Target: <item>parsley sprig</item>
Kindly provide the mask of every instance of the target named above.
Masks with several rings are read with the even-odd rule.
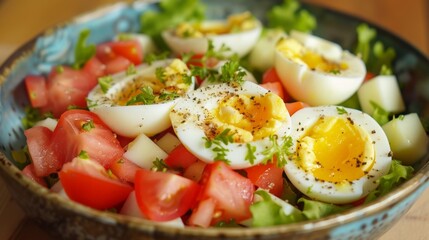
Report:
[[[218,161],[223,161],[227,163],[228,164],[230,164],[230,160],[227,159],[226,156],[229,151],[229,150],[224,146],[230,144],[228,143],[233,143],[233,135],[229,132],[232,131],[228,128],[224,130],[213,139],[210,139],[206,137],[202,137],[205,141],[205,147],[207,148],[211,148],[214,153],[216,154],[215,159]]]
[[[90,30],[89,29],[85,29],[81,31],[75,47],[75,53],[74,51],[75,57],[75,61],[73,65],[74,69],[80,69],[94,54],[95,56],[96,48],[95,44],[87,44],[87,40],[90,34]]]
[[[270,135],[269,138],[272,144],[272,145],[263,151],[262,152],[262,153],[265,157],[261,163],[266,164],[271,161],[274,161],[274,157],[276,157],[276,163],[277,167],[281,168],[284,167],[287,162],[289,154],[290,155],[291,154],[289,149],[292,145],[292,138],[289,136],[284,136],[281,140],[282,144],[279,145],[278,140],[278,136],[276,135]]]
[[[132,105],[140,103],[145,104],[153,104],[155,101],[155,96],[152,88],[148,86],[145,86],[139,89],[142,91],[137,95],[131,98],[126,104],[127,105]]]

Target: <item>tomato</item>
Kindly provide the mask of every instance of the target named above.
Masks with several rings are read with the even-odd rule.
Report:
[[[364,81],[367,81],[375,77],[377,75],[371,72],[367,72],[365,76]]]
[[[40,126],[36,126],[28,129],[24,131],[26,138],[28,148],[34,167],[34,172],[37,176],[42,177],[58,171],[61,167],[63,163],[58,156],[58,153],[52,147],[52,141],[51,139],[53,134],[52,131],[45,127]]]
[[[77,70],[67,67],[60,67],[61,70],[54,68],[51,72],[48,78],[47,83],[48,104],[44,110],[47,111],[51,111],[55,117],[59,117],[63,112],[67,110],[69,106],[75,106],[85,108],[86,106],[86,98],[88,94],[98,83],[96,78],[90,74],[82,70]]]
[[[112,208],[125,201],[133,189],[130,185],[121,182],[113,175],[108,173],[104,168],[104,167],[97,162],[90,159],[84,159],[77,157],[70,162],[65,164],[59,173],[59,177],[64,190],[69,198],[84,205],[101,210]]]
[[[32,163],[28,165],[22,170],[23,175],[27,176],[28,177],[32,180],[36,182],[42,186],[47,187],[47,183],[45,181],[42,177],[38,176],[37,175],[35,172],[34,164]]]
[[[279,168],[273,163],[264,164],[258,165],[245,169],[247,176],[252,182],[256,186],[267,190],[271,193],[279,197],[281,196],[283,189],[283,169]]]
[[[198,200],[202,201],[210,198],[215,201],[215,212],[213,222],[223,221],[230,221],[232,218],[238,222],[249,218],[251,215],[249,208],[253,200],[254,186],[251,181],[233,170],[223,162],[219,161],[212,164],[207,165],[203,173],[202,180],[201,178],[202,190]]]
[[[191,215],[188,220],[188,225],[193,226],[205,227],[206,228],[210,226],[213,217],[215,212],[216,203],[215,202],[212,198],[209,198],[199,202],[197,207],[193,210]]]
[[[283,90],[283,95],[282,99],[286,102],[288,102],[292,100],[292,98],[285,87],[284,87],[282,82],[276,71],[274,67],[270,68],[264,72],[262,79],[262,84],[270,83],[274,83],[276,82],[281,83]]]
[[[204,54],[195,54],[191,56],[191,57],[187,62],[188,67],[195,66],[199,67],[203,67],[204,65],[203,60]],[[218,59],[214,58],[208,58],[205,63],[206,67],[214,67],[219,61]],[[178,57],[181,59],[183,59],[182,55]]]
[[[96,114],[85,110],[69,110],[62,114],[52,135],[52,142],[55,146],[55,149],[58,153],[61,162],[65,163],[70,161],[75,157],[83,150],[87,152],[90,158],[97,161],[107,168],[115,161],[121,158],[124,152],[124,151],[119,142],[116,138],[114,133],[104,124]],[[85,126],[90,128],[85,128]]]
[[[86,62],[82,70],[90,74],[96,78],[98,79],[100,77],[105,75],[106,65],[101,62],[98,58],[94,56]]]
[[[121,180],[127,182],[134,183],[135,179],[135,175],[137,171],[138,170],[142,168],[129,160],[124,158],[118,159],[120,160],[115,161],[110,165],[110,169],[114,175],[118,177]]]
[[[164,160],[165,163],[170,167],[176,169],[185,169],[198,160],[199,159],[186,149],[186,147],[182,144],[180,144],[170,152],[168,156]]]
[[[286,107],[288,111],[291,116],[297,111],[303,108],[308,107],[309,107],[309,105],[303,102],[297,101],[298,102],[286,103]]]
[[[123,40],[119,41],[111,42],[111,47],[113,52],[120,56],[124,57],[130,61],[135,65],[140,65],[143,61],[143,51],[141,46],[139,42],[135,40]]]
[[[41,76],[30,75],[25,77],[25,83],[28,96],[32,107],[36,108],[45,106],[48,102],[47,93],[46,83],[46,79],[42,76]]]
[[[105,73],[108,74],[114,74],[123,71],[127,70],[127,69],[132,63],[126,58],[121,56],[117,56],[116,58],[106,62],[106,66]]]
[[[164,172],[156,172],[143,169],[137,171],[135,181],[135,193],[139,207],[146,217],[152,220],[159,221],[166,221],[174,219],[183,215],[196,204],[197,197],[200,189],[199,185],[195,182],[175,174]]]
[[[113,41],[104,43],[97,45],[96,50],[96,56],[102,63],[106,64],[120,56],[128,60],[135,65],[140,65],[143,61],[143,51],[140,43],[134,40],[127,40],[123,41]]]
[[[261,86],[277,95],[284,100],[285,97],[284,90],[282,83],[278,82],[266,82],[268,83],[263,83],[259,85]]]

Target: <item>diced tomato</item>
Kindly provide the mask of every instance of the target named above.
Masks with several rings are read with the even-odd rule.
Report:
[[[120,135],[116,135],[117,138],[120,143],[120,145],[124,148],[131,142],[136,138],[131,138],[122,136]]]
[[[48,103],[44,111],[51,111],[55,117],[59,117],[63,112],[67,110],[69,106],[75,106],[85,108],[86,106],[86,98],[88,94],[98,83],[96,78],[90,74],[82,70],[77,70],[67,67],[60,67],[61,69],[54,68],[51,72],[48,78],[47,85]]]
[[[183,176],[194,181],[199,182],[201,178],[205,168],[207,164],[202,161],[198,160],[187,167],[183,173]]]
[[[377,75],[371,72],[367,72],[365,76],[364,81],[367,81],[375,77]]]
[[[296,112],[301,109],[307,107],[309,107],[309,105],[303,102],[297,101],[298,102],[286,103],[286,107],[288,111],[291,116]]]
[[[106,126],[96,114],[85,110],[69,110],[62,114],[52,135],[52,143],[59,156],[61,162],[64,163],[71,161],[75,157],[83,150],[87,152],[90,158],[97,161],[107,168],[115,161],[121,158],[124,152],[124,151],[119,142],[116,138],[114,133]],[[85,129],[86,128],[83,126],[90,127]]]
[[[122,158],[116,161],[115,161],[110,165],[110,169],[114,175],[118,177],[121,180],[127,182],[134,183],[135,179],[135,175],[138,170],[142,168],[140,167],[128,159]]]
[[[59,173],[59,177],[62,185],[69,198],[84,205],[101,210],[112,208],[125,201],[126,199],[133,189],[130,185],[120,182],[116,177],[106,171],[103,166],[97,162],[90,159],[82,159],[78,157],[65,164]]]
[[[175,149],[173,149],[164,161],[169,167],[176,169],[185,169],[198,160],[199,159],[186,149],[186,148],[183,144],[179,144]]]
[[[252,183],[258,187],[262,188],[279,197],[281,196],[283,189],[283,179],[282,175],[283,173],[283,169],[279,168],[273,163],[266,164],[262,164],[245,169],[247,173],[247,177],[252,181]]]
[[[212,198],[208,198],[199,202],[197,207],[193,210],[191,215],[188,220],[188,225],[193,226],[197,226],[206,228],[210,226],[213,217],[215,212],[216,203],[215,202]]]
[[[263,83],[259,85],[261,86],[277,95],[284,100],[284,89],[282,83],[278,82],[266,82],[268,83]]]
[[[191,56],[191,57],[187,62],[188,67],[195,66],[199,67],[203,67],[205,63],[206,68],[207,67],[214,67],[219,61],[218,59],[214,58],[208,58],[204,64],[203,61],[204,54],[195,54]],[[183,59],[182,55],[178,57],[181,59]]]
[[[117,41],[111,42],[111,47],[113,52],[120,56],[124,57],[130,61],[135,65],[140,65],[143,61],[143,51],[141,46],[139,42],[135,40],[120,40],[122,41]]]
[[[233,219],[237,221],[241,221],[249,218],[251,215],[249,208],[253,200],[254,186],[251,181],[233,170],[223,162],[219,161],[205,167],[201,181],[202,189],[199,199],[201,201],[210,198],[214,200],[216,204],[213,222],[224,221],[229,221]]]
[[[126,58],[121,56],[117,56],[116,58],[107,62],[106,61],[106,66],[105,73],[108,74],[114,74],[119,72],[124,71],[132,64],[131,61]]]
[[[37,126],[28,129],[24,131],[26,138],[28,148],[34,167],[34,171],[37,177],[41,177],[46,176],[50,174],[59,171],[63,163],[58,156],[57,152],[52,148],[52,141],[51,139],[53,132],[47,128],[42,126]]]
[[[30,75],[26,77],[25,78],[25,83],[28,96],[32,107],[36,108],[45,106],[48,102],[47,93],[46,81],[45,77],[41,76]]]
[[[143,169],[137,171],[135,182],[135,191],[138,204],[141,210],[149,219],[157,221],[166,221],[174,219],[183,215],[190,209],[195,206],[200,187],[197,183],[188,179],[172,173],[162,172],[156,172]]]
[[[282,86],[283,91],[283,95],[282,99],[286,102],[292,101],[292,97],[290,95],[287,91],[287,90],[283,85],[283,84],[274,67],[270,68],[264,72],[262,79],[262,84],[279,82]]]
[[[98,78],[105,75],[106,65],[101,62],[98,58],[94,56],[86,62],[82,70],[90,74],[96,78]]]
[[[42,186],[47,187],[47,184],[43,178],[38,176],[37,175],[35,172],[34,164],[32,163],[28,165],[22,170],[23,175],[24,175],[28,177],[32,180],[38,183]]]

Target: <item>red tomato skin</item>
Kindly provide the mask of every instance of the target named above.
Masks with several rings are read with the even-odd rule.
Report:
[[[375,74],[371,72],[367,72],[365,76],[364,81],[366,81],[370,80],[375,77],[376,77],[376,74]]]
[[[98,83],[95,77],[82,70],[77,70],[67,67],[62,67],[61,72],[54,68],[51,72],[48,78],[47,83],[48,104],[44,109],[44,111],[51,111],[56,119],[71,106],[75,106],[85,108],[86,106],[86,98],[88,94]]]
[[[127,159],[123,158],[119,159],[119,160],[115,161],[110,165],[110,169],[115,176],[116,176],[121,180],[125,182],[134,183],[135,179],[135,175],[138,170],[142,168]]]
[[[52,131],[45,127],[39,126],[35,126],[24,131],[24,135],[26,136],[28,149],[34,166],[34,173],[39,177],[43,177],[58,171],[61,167],[63,163],[57,153],[52,147],[52,141],[51,139],[53,134]]]
[[[116,138],[114,133],[105,125],[97,115],[91,112],[84,110],[74,109],[76,110],[69,110],[62,114],[54,131],[52,137],[52,142],[56,151],[57,151],[61,162],[65,163],[70,161],[78,155],[83,150],[87,151],[90,158],[97,161],[107,168],[115,161],[121,158],[124,152],[124,151],[119,142]],[[88,122],[93,121],[94,127],[88,131],[81,128],[83,124]]]
[[[135,40],[122,40],[120,41],[116,41],[111,43],[111,47],[113,52],[120,56],[124,57],[134,64],[134,65],[138,65],[142,63],[144,57],[142,48],[139,42]]]
[[[113,51],[111,46],[111,42],[105,42],[107,43],[102,43],[97,45],[96,48],[96,56],[101,62],[105,64],[110,61],[116,58],[117,56],[118,55],[114,52]]]
[[[271,193],[279,197],[282,195],[283,187],[283,169],[279,168],[273,163],[269,163],[267,164],[263,164],[255,166],[245,169],[247,176],[252,182],[256,186],[267,190]]]
[[[135,192],[138,204],[140,209],[149,219],[157,221],[168,221],[182,216],[190,209],[195,206],[200,189],[200,186],[195,182],[175,174],[166,172],[155,172],[143,169],[137,171],[135,181]]]
[[[41,76],[30,75],[25,77],[25,83],[27,91],[28,96],[32,107],[36,108],[45,106],[48,102],[47,93],[46,81],[45,77]]]
[[[282,99],[286,102],[292,101],[293,100],[289,93],[288,93],[276,71],[274,67],[272,67],[265,71],[262,78],[262,84],[273,82],[278,82],[282,84],[283,88],[283,97]]]
[[[101,77],[105,75],[106,65],[101,62],[96,56],[94,56],[86,62],[82,70],[90,74],[96,78],[97,78]]]
[[[164,161],[169,167],[176,169],[185,169],[189,167],[189,166],[197,161],[199,159],[186,149],[186,148],[182,143],[172,150]]]
[[[266,82],[268,83],[263,83],[259,85],[261,86],[275,94],[276,94],[284,101],[285,101],[285,97],[284,90],[282,83],[278,82]]]
[[[22,171],[23,175],[27,176],[28,177],[32,180],[36,182],[42,186],[47,187],[47,184],[42,177],[37,176],[35,172],[34,165],[32,162],[31,164],[27,165]]]
[[[132,64],[127,58],[121,56],[117,56],[116,58],[106,62],[106,66],[105,73],[108,74],[114,74],[119,72],[124,71]]]
[[[100,210],[112,208],[125,201],[126,199],[133,189],[130,185],[123,183],[113,178],[109,178],[106,170],[96,162],[89,159],[83,160],[79,158],[76,158],[72,161],[65,164],[59,173],[59,177],[62,185],[69,198],[84,205]],[[84,165],[84,167],[77,167],[75,161],[83,161],[79,163]],[[90,165],[87,161],[93,161]],[[94,167],[98,165],[100,167]]]
[[[216,203],[216,213],[221,213],[220,216],[213,220],[213,222],[224,221],[229,221],[233,219],[240,221],[250,218],[251,214],[249,208],[253,200],[254,186],[251,181],[233,170],[223,162],[219,161],[212,164],[208,164],[204,170],[201,181],[202,189],[198,200],[204,200],[211,197]]]

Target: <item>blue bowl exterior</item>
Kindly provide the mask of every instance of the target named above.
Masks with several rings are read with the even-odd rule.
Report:
[[[131,31],[135,32],[140,29],[139,16],[144,11],[156,9],[158,5],[139,2],[131,4],[117,4],[83,16],[45,32],[28,43],[11,56],[0,69],[0,120],[2,128],[0,135],[0,173],[5,179],[14,197],[30,216],[55,235],[69,239],[93,239],[97,238],[114,239],[124,238],[129,239],[199,239],[203,237],[209,239],[229,238],[234,239],[283,239],[289,237],[296,239],[368,239],[381,235],[408,210],[425,188],[429,185],[427,181],[429,169],[428,156],[414,166],[419,170],[414,178],[392,193],[370,205],[361,207],[341,215],[332,216],[320,221],[257,229],[203,229],[187,228],[182,230],[170,228],[146,221],[93,210],[65,200],[23,177],[18,168],[22,167],[23,163],[14,161],[11,155],[13,150],[21,149],[25,144],[21,122],[25,107],[28,103],[22,81],[27,74],[47,74],[53,66],[72,63],[75,45],[79,32],[84,29],[91,29],[89,42],[98,43],[109,40],[118,33]],[[424,123],[429,124],[429,60],[402,40],[378,28],[380,39],[387,45],[395,48],[398,56],[394,67],[394,71],[402,88],[408,110],[419,113]],[[355,29],[360,20],[312,6],[305,6],[317,17],[319,25],[316,34],[337,42],[345,48],[351,49],[356,38]],[[264,19],[266,10],[280,1],[228,1],[207,1],[210,18],[218,18],[228,15],[233,11],[251,10],[259,18]]]

